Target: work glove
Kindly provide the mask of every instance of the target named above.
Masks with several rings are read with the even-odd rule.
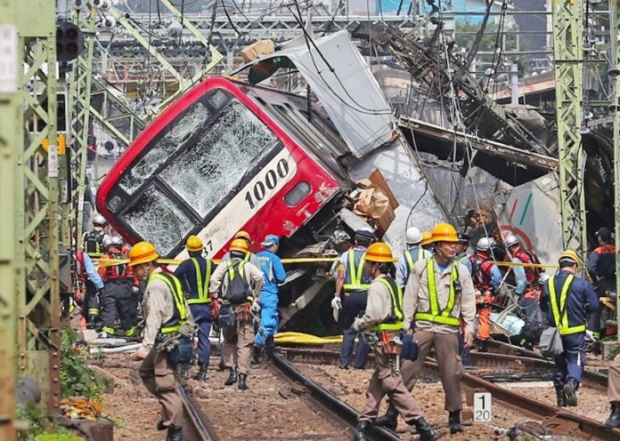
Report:
[[[134,295],[138,295],[140,292],[140,288],[137,286],[133,286],[132,289],[132,294]]]
[[[332,308],[335,309],[341,310],[342,308],[342,302],[340,297],[335,295],[331,303]]]
[[[258,300],[254,300],[250,310],[253,313],[259,313],[261,309],[261,307]]]
[[[353,330],[358,332],[361,331],[361,326],[360,328],[361,322],[361,318],[357,317],[354,321],[351,327]]]

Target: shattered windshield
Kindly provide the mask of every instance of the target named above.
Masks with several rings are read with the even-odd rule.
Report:
[[[122,220],[131,226],[133,230],[145,240],[151,241],[162,254],[167,254],[183,240],[193,227],[193,223],[174,203],[152,184],[131,207],[121,216]]]
[[[186,143],[186,148],[158,175],[167,184],[203,218],[237,185],[246,173],[277,146],[278,139],[252,112],[236,99],[232,99],[210,128]]]
[[[149,146],[149,151],[134,165],[125,173],[120,180],[121,187],[128,193],[132,193],[139,188],[142,183],[153,174],[156,169],[187,142],[195,132],[201,128],[207,121],[209,117],[209,110],[200,101],[189,108],[186,114],[176,122],[166,134],[160,140],[152,142]]]

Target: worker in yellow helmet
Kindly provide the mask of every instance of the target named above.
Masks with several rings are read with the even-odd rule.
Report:
[[[238,389],[242,391],[249,389],[246,382],[250,369],[250,358],[255,336],[252,313],[260,312],[259,298],[263,284],[263,272],[246,258],[249,249],[247,242],[242,239],[236,239],[231,242],[229,260],[220,264],[215,271],[211,279],[210,291],[213,298],[220,298],[223,302],[219,313],[220,325],[222,329],[224,340],[222,351],[222,358],[225,366],[229,371],[229,376],[224,384],[229,387],[238,381]]]
[[[471,276],[469,270],[455,259],[457,246],[459,239],[456,229],[450,224],[442,223],[435,226],[432,232],[433,257],[416,262],[406,285],[404,296],[404,317],[406,329],[413,329],[415,338],[419,345],[419,355],[416,361],[403,360],[402,375],[408,390],[413,390],[417,377],[430,350],[434,346],[445,396],[445,408],[449,413],[449,427],[452,434],[463,431],[461,420],[462,401],[459,377],[462,369],[459,353],[459,334],[461,330],[461,317],[465,325],[463,338],[466,348],[473,344],[476,310],[475,293]],[[393,405],[384,418],[377,422],[396,427],[396,421]]]
[[[152,243],[139,241],[129,252],[129,264],[132,268],[136,278],[140,280],[148,279],[144,294],[143,306],[145,323],[142,346],[133,355],[134,359],[143,360],[139,373],[145,386],[159,401],[162,407],[162,418],[158,425],[159,430],[167,430],[167,441],[184,441],[182,426],[184,422],[182,397],[178,393],[175,375],[177,365],[190,362],[192,355],[192,339],[194,331],[193,320],[179,279],[173,275],[162,271],[157,262],[159,255]]]
[[[239,239],[245,242],[247,246],[247,250],[244,257],[245,261],[249,261],[255,265],[255,266],[260,267],[258,259],[256,255],[250,251],[252,243],[251,237],[249,233],[243,230],[240,230],[234,235],[233,240]],[[222,257],[221,262],[225,262],[230,259],[230,251]]]
[[[395,411],[400,414],[408,424],[416,427],[420,441],[435,441],[438,437],[438,432],[428,424],[415,400],[406,388],[399,370],[399,357],[401,350],[400,336],[404,325],[404,315],[402,307],[402,292],[394,278],[395,272],[394,259],[390,247],[384,243],[378,242],[369,246],[365,254],[364,271],[372,281],[369,286],[366,306],[364,315],[353,322],[352,328],[357,332],[364,331],[374,334],[375,370],[368,386],[366,405],[359,417],[355,437],[355,441],[366,441],[371,424],[375,421],[383,397],[387,394]]]
[[[577,397],[576,392],[580,383],[586,360],[586,327],[589,314],[597,312],[601,306],[598,298],[592,286],[587,280],[576,277],[580,259],[573,250],[566,250],[559,257],[559,272],[551,277],[543,287],[540,305],[542,311],[546,313],[548,324],[556,327],[561,338],[564,352],[555,358],[555,365],[553,381],[555,386],[557,403],[558,407],[571,406],[577,406]]]
[[[421,247],[426,250],[431,252],[433,251],[433,247],[432,232],[428,231],[424,231],[423,233],[422,231],[422,240],[420,243]]]
[[[205,381],[211,352],[211,347],[209,337],[214,319],[211,307],[211,299],[209,295],[209,288],[210,280],[216,266],[210,259],[206,259],[203,255],[204,246],[202,241],[199,237],[192,235],[186,240],[186,249],[190,258],[180,264],[173,274],[181,281],[187,294],[188,303],[194,320],[198,328],[198,339],[197,354],[199,370],[194,376],[194,380]],[[187,377],[188,366],[183,366],[180,373],[182,377]]]

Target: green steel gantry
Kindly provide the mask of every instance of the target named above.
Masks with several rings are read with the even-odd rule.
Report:
[[[577,247],[578,254],[586,261],[588,248],[587,243],[585,201],[583,176],[584,164],[584,153],[582,148],[580,128],[582,123],[582,109],[583,91],[582,76],[583,70],[582,47],[584,39],[584,0],[553,0],[552,4],[556,91],[556,110],[561,203],[562,236],[564,247]]]
[[[0,205],[5,214],[0,222],[0,237],[2,241],[0,248],[0,329],[0,359],[4,361],[4,366],[0,371],[0,382],[3,386],[3,391],[0,395],[0,439],[10,441],[16,440],[15,417],[15,398],[16,376],[15,350],[16,332],[16,302],[15,289],[21,270],[21,263],[17,256],[17,231],[20,219],[14,214],[19,206],[16,188],[17,182],[23,175],[15,169],[16,153],[24,148],[19,122],[22,117],[22,106],[18,86],[19,57],[18,28],[16,24],[14,2],[10,0],[0,0],[0,66],[0,139]]]

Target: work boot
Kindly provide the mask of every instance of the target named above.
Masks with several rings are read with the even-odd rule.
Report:
[[[235,384],[237,381],[237,373],[236,368],[229,368],[229,376],[226,380],[224,384],[227,386],[229,386]]]
[[[608,419],[601,424],[605,427],[616,428],[620,427],[620,402],[611,402],[611,413]]]
[[[393,431],[395,431],[397,427],[398,412],[391,402],[388,402],[388,408],[385,414],[376,419],[375,425],[384,427]]]
[[[164,424],[164,423],[161,419],[157,424],[157,430],[160,431],[166,430],[169,427],[165,425]]]
[[[247,374],[240,374],[238,375],[239,381],[238,386],[238,390],[244,391],[248,389],[248,387],[246,383],[247,378]]]
[[[262,353],[262,347],[257,345],[254,345],[251,359],[250,363],[253,365],[257,365],[260,364],[260,360]]]
[[[477,349],[479,353],[480,352],[484,353],[488,352],[488,340],[480,340],[477,345]]]
[[[356,429],[354,437],[354,441],[367,441],[369,440],[368,436],[368,432],[370,428],[370,422],[368,421],[360,421],[357,426]]]
[[[171,425],[168,429],[166,441],[182,441],[184,440],[182,427],[172,426]]]
[[[556,387],[555,390],[556,390],[556,394],[557,406],[560,407],[566,407],[567,405],[567,398],[565,393],[563,387]]]
[[[563,385],[563,390],[566,396],[567,405],[571,407],[576,407],[578,403],[577,400],[576,392],[578,388],[579,384],[574,378],[568,378],[567,382]]]
[[[408,425],[415,426],[419,435],[419,441],[436,441],[439,437],[439,433],[431,426],[427,422],[423,417],[422,417],[417,420],[412,421],[408,422]]]
[[[184,364],[180,364],[178,368],[178,375],[180,379],[185,379],[189,378],[189,373],[188,375],[189,370],[189,366],[190,367],[188,363],[182,363]]]
[[[267,337],[266,342],[266,350],[268,354],[272,354],[272,353],[276,352],[276,349],[274,341],[274,337],[275,336],[271,335]]]
[[[459,432],[463,432],[464,430],[463,426],[461,422],[461,411],[450,411],[449,414],[449,424],[450,432],[451,434],[455,434]]]
[[[199,363],[199,369],[197,373],[192,377],[194,380],[203,381],[206,379],[207,375],[208,363]]]

